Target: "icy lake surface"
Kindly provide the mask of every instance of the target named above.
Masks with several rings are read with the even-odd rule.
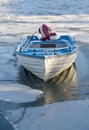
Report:
[[[34,0],[36,1],[30,0],[0,0],[0,124],[0,129],[5,130],[15,129],[22,130],[55,130],[88,130],[89,128],[89,122],[88,124],[89,118],[89,0],[83,0],[85,1],[77,0]],[[25,37],[27,34],[31,35],[38,30],[39,26],[44,23],[51,27],[59,35],[67,34],[68,35],[75,39],[79,46],[78,55],[75,63],[67,70],[62,74],[66,76],[65,80],[63,78],[60,73],[59,76],[51,81],[45,84],[30,73],[29,73],[21,67],[14,53],[16,47],[19,43],[21,38]],[[64,82],[61,81],[64,80]]]

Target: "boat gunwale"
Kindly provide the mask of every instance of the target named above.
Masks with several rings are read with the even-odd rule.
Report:
[[[47,58],[51,57],[49,58],[53,57],[57,57],[55,56],[61,57],[65,55],[66,57],[66,55],[70,55],[74,53],[77,53],[77,50],[74,51],[70,53],[62,54],[61,55],[59,54],[60,55],[56,54],[47,55],[49,54],[43,55],[38,55],[32,54],[34,55],[28,55],[25,53],[16,52],[17,55],[21,55],[22,56],[27,57],[40,58]]]

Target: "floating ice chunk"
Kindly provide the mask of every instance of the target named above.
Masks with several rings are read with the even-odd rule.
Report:
[[[34,101],[41,96],[42,96],[43,92],[39,90],[33,89],[27,86],[18,84],[10,84],[6,85],[0,85],[0,100],[12,102],[19,103],[31,102]]]

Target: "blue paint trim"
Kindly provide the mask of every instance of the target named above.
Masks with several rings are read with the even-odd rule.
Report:
[[[57,55],[57,56],[68,55],[73,53],[77,51],[77,45],[75,41],[73,40],[72,39],[70,36],[66,35],[62,35],[61,37],[54,41],[40,41],[38,37],[36,36],[27,36],[21,43],[18,47],[16,51],[17,54],[20,55],[26,56],[29,57],[43,58],[51,56],[49,57],[53,57]],[[65,48],[32,48],[25,50],[20,51],[21,47],[22,48],[26,43],[27,45],[31,43],[32,41],[32,44],[44,44],[44,43],[48,44],[52,44],[57,43],[55,44],[65,43],[67,47]],[[29,41],[30,39],[30,43]]]

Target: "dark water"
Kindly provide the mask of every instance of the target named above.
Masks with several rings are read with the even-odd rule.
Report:
[[[13,126],[9,123],[8,122],[2,114],[0,114],[0,130],[14,130]]]

